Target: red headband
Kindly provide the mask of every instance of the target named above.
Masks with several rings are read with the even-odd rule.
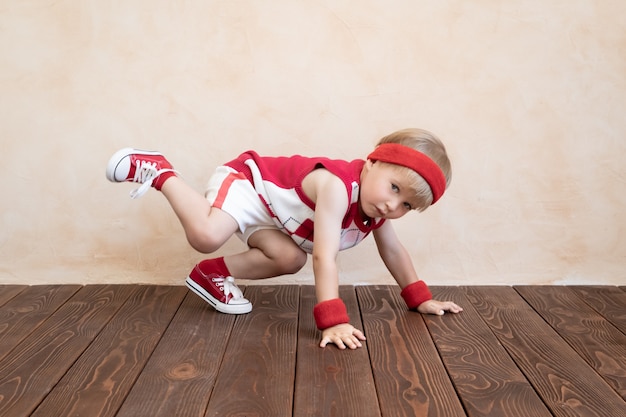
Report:
[[[375,149],[367,158],[373,161],[378,161],[395,164],[409,168],[419,174],[429,184],[433,197],[432,205],[444,194],[446,186],[446,180],[442,170],[434,161],[424,154],[410,147],[395,143],[385,143],[376,147]]]

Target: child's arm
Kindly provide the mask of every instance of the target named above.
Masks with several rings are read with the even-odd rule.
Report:
[[[349,203],[345,186],[341,180],[327,171],[320,169],[309,175],[303,184],[307,193],[316,203],[314,229],[314,244],[312,256],[317,302],[314,311],[317,326],[322,330],[322,339],[319,347],[324,347],[329,343],[333,343],[341,349],[349,348],[354,349],[362,346],[360,341],[365,339],[363,333],[349,324],[349,318],[344,304],[339,297],[339,281],[336,258],[339,251],[341,224]]]
[[[403,290],[402,295],[410,309],[416,308],[421,313],[442,315],[446,311],[457,313],[462,311],[461,307],[450,301],[443,301],[433,300],[429,290],[425,283],[419,280],[409,255],[397,236],[390,221],[386,221],[382,226],[373,232],[379,253],[388,269],[396,281]]]

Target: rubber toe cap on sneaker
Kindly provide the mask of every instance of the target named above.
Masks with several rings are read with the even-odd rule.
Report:
[[[132,152],[132,148],[125,148],[116,152],[110,159],[108,163],[106,172],[106,176],[109,181],[116,182],[124,182],[127,178],[130,171],[131,161],[130,155]]]

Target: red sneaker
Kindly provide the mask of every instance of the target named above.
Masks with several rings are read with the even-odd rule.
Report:
[[[158,152],[141,150],[130,148],[125,148],[116,152],[110,159],[107,165],[106,176],[109,181],[116,182],[135,182],[142,185],[130,193],[132,198],[137,198],[143,195],[151,185],[159,189],[164,181],[169,176],[173,175],[175,172],[172,166],[162,154]],[[168,173],[170,175],[163,176],[161,175]]]
[[[187,278],[186,283],[187,287],[206,301],[218,311],[227,314],[242,314],[249,313],[252,309],[252,305],[249,300],[243,297],[241,290],[235,285],[233,277],[225,277],[215,273],[204,273],[197,264]]]

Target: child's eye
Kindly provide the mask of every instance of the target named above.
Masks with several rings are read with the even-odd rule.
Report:
[[[410,211],[411,209],[412,211],[412,207],[410,203],[405,202],[404,205],[405,208]]]
[[[395,192],[399,192],[399,187],[396,185],[392,183],[391,186],[392,190]]]

